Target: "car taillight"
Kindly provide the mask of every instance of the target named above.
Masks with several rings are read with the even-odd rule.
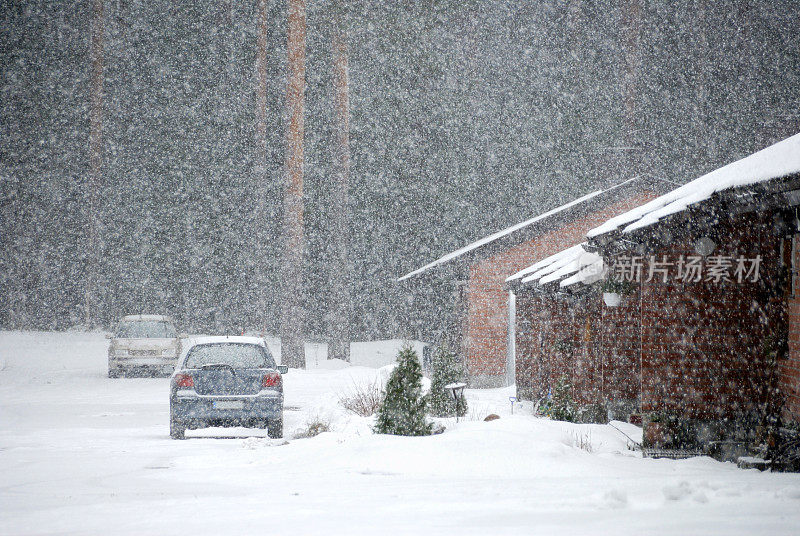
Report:
[[[185,374],[177,374],[175,378],[177,387],[193,388],[194,386],[193,378],[189,375]]]
[[[265,374],[262,381],[262,387],[275,387],[281,385],[281,375],[277,372],[270,372],[272,373]]]

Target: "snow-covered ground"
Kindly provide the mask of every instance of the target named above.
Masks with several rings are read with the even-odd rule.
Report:
[[[175,534],[349,534],[571,534],[613,535],[628,534],[797,534],[800,529],[800,475],[760,473],[704,458],[679,461],[644,459],[626,448],[627,438],[610,426],[574,425],[533,418],[528,407],[518,405],[510,416],[509,389],[467,391],[472,417],[461,423],[448,422],[445,434],[420,439],[371,435],[368,420],[346,415],[337,403],[338,395],[355,384],[375,380],[379,371],[357,367],[291,371],[286,377],[286,437],[314,418],[329,421],[334,431],[313,438],[270,441],[257,431],[222,429],[191,433],[188,441],[169,440],[167,379],[106,379],[106,343],[101,334],[0,332],[0,534],[160,535]],[[502,418],[486,423],[480,419],[492,411]],[[639,429],[617,422],[617,426],[634,435]],[[592,453],[575,446],[590,439]]]

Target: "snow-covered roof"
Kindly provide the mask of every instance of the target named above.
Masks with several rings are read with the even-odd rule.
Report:
[[[568,286],[579,283],[588,283],[598,279],[604,268],[603,261],[599,255],[587,251],[584,247],[587,243],[583,243],[565,249],[534,264],[507,278],[507,282],[518,280],[523,284],[532,282],[541,285],[556,282],[562,287]]]
[[[578,244],[545,258],[530,266],[508,277],[505,282],[521,279],[526,276],[537,276],[531,278],[538,278],[556,269],[573,260],[580,254],[586,252],[583,248],[583,244]]]
[[[732,188],[751,185],[772,179],[784,177],[800,172],[800,133],[746,157],[709,173],[647,203],[611,219],[587,233],[587,237],[592,238],[622,228],[622,232],[630,232],[653,224],[665,217],[682,211],[694,204],[707,200],[717,192]]]
[[[611,219],[587,233],[587,238],[592,238],[622,228],[622,232],[630,232],[653,224],[665,217],[681,211],[694,204],[707,200],[717,192],[733,188],[751,185],[800,173],[800,133],[744,158],[709,173],[649,202]],[[588,244],[584,243],[567,248],[536,263],[508,277],[505,282],[533,283],[540,285],[557,282],[561,288],[581,283],[589,283],[601,279],[607,269],[599,255],[589,252],[583,247]]]
[[[554,215],[574,206],[589,200],[607,191],[609,191],[625,183],[613,186],[607,190],[596,190],[570,202],[525,221],[490,235],[443,256],[430,263],[399,278],[398,281],[402,281],[422,273],[437,266],[448,262],[465,254],[504,237],[544,219]]]
[[[585,242],[560,251],[547,257],[507,278],[506,283],[518,280],[523,284],[532,282],[544,285],[558,281],[562,287],[585,282],[596,272],[603,271],[603,260],[599,255],[585,251]]]
[[[572,275],[561,280],[559,284],[561,288],[563,288],[580,283],[587,284],[597,281],[605,277],[608,269],[602,258],[598,258],[598,259],[581,267],[579,271]]]
[[[145,314],[137,314],[135,315],[127,315],[121,318],[120,322],[141,321],[157,321],[172,322],[172,318],[168,316],[161,315]]]

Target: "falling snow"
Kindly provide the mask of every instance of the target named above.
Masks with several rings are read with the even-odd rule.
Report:
[[[709,2],[701,0],[382,1],[378,0],[91,0],[64,2],[9,0],[0,11],[0,534],[240,534],[267,526],[278,533],[595,534],[792,533],[800,522],[798,475],[739,469],[706,456],[682,461],[642,458],[642,427],[626,422],[579,424],[554,421],[551,379],[565,394],[563,415],[572,419],[573,387],[562,370],[547,371],[547,382],[481,390],[465,356],[465,312],[501,325],[503,381],[514,381],[516,332],[520,319],[549,320],[567,309],[562,298],[598,281],[619,244],[694,249],[696,229],[727,229],[739,199],[724,199],[724,210],[701,215],[696,206],[731,188],[764,186],[746,209],[756,213],[758,243],[737,238],[753,257],[769,249],[757,290],[722,292],[725,303],[740,303],[732,318],[752,317],[753,333],[703,333],[719,313],[701,292],[686,291],[667,313],[693,315],[673,338],[681,356],[699,355],[694,372],[654,370],[654,403],[713,399],[699,385],[671,393],[666,385],[716,370],[708,384],[754,412],[770,410],[771,372],[789,347],[796,273],[799,186],[768,190],[771,179],[794,181],[800,168],[800,3],[794,0]],[[127,314],[169,315],[182,334],[257,336],[287,366],[284,439],[268,439],[250,429],[189,431],[192,441],[170,441],[168,379],[109,379],[107,333]],[[499,310],[469,306],[469,263],[489,251],[499,251],[525,232],[552,232],[581,209],[593,210],[623,190],[638,202],[589,226],[581,236],[498,276]],[[414,434],[414,438],[375,434],[376,418],[348,414],[338,402],[347,390],[388,385],[394,393],[414,393]],[[571,301],[574,341],[553,330],[525,344],[589,367],[592,322],[602,317],[623,326],[602,343],[626,345],[625,321],[635,308],[599,312],[579,327],[575,319],[600,307],[597,295]],[[425,414],[433,355],[449,343],[448,372],[433,383],[467,381],[468,412],[458,420]],[[724,364],[702,353],[734,340],[749,341]],[[402,380],[391,362],[411,342],[418,355],[404,363],[414,381]],[[380,430],[396,430],[401,414],[382,410]],[[682,235],[658,226],[681,216]],[[659,344],[674,334],[659,324],[652,339]],[[639,391],[630,412],[642,418],[642,374]],[[731,380],[738,365],[751,373],[741,385]],[[650,296],[662,300],[665,287],[649,286]],[[777,198],[783,203],[774,215],[763,212]],[[639,314],[649,306],[639,286]],[[722,250],[736,241],[714,236]]]

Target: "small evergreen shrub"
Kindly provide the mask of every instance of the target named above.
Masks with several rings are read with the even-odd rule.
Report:
[[[378,410],[376,423],[374,429],[374,433],[410,436],[431,435],[432,426],[426,419],[426,401],[422,394],[422,370],[416,352],[411,348],[406,346],[399,352],[397,360],[398,364],[392,372],[386,385],[384,398]]]
[[[431,365],[431,388],[428,396],[428,407],[432,415],[439,417],[465,416],[467,412],[467,403],[465,397],[460,397],[455,401],[450,390],[445,389],[445,385],[464,381],[464,368],[458,359],[449,349],[446,344],[442,344],[434,355]]]
[[[553,391],[552,396],[540,406],[539,411],[543,414],[555,420],[574,422],[576,415],[571,393],[571,387],[567,375],[562,375],[558,381]]]

